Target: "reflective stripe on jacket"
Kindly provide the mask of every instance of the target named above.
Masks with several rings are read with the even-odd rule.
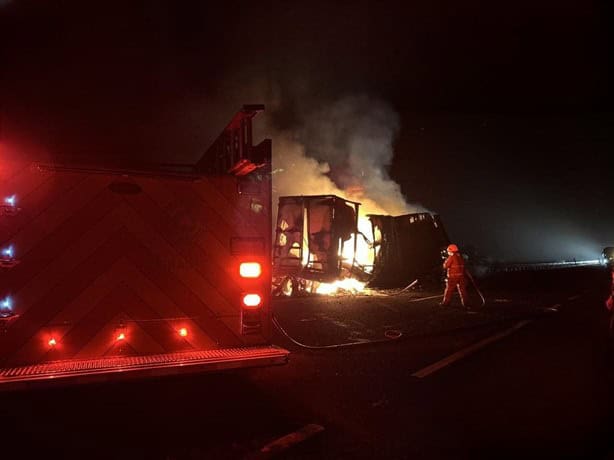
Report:
[[[443,265],[444,268],[447,269],[447,278],[462,278],[464,275],[464,268],[465,266],[464,261],[460,253],[454,253],[446,259]]]

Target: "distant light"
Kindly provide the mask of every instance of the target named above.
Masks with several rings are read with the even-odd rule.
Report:
[[[240,264],[240,276],[244,278],[257,278],[261,275],[262,271],[261,264],[257,262],[244,262]]]
[[[4,200],[5,204],[6,204],[9,206],[14,207],[16,203],[16,195],[11,195],[13,196],[6,197]]]
[[[122,341],[126,339],[124,338],[126,338],[124,333],[120,333],[116,338],[116,341]]]
[[[57,343],[55,339],[54,338],[50,338],[52,339],[49,339],[48,344],[50,347],[54,347]]]
[[[188,333],[188,330],[185,328],[180,328],[178,332],[181,337],[187,337]]]

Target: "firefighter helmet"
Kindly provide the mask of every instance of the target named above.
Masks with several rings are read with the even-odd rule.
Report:
[[[455,244],[451,244],[447,247],[447,251],[450,252],[458,252],[459,250],[458,246]]]

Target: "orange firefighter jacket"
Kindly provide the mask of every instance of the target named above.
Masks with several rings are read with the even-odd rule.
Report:
[[[461,253],[455,252],[444,261],[443,267],[447,270],[447,277],[456,279],[464,277],[465,267],[464,260],[460,254]]]

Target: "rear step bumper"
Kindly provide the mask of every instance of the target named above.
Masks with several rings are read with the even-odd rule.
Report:
[[[0,390],[25,388],[54,383],[81,383],[139,377],[170,375],[185,373],[208,372],[241,368],[285,364],[289,354],[287,350],[273,346],[253,347],[222,349],[177,353],[124,357],[111,357],[83,360],[65,360],[27,366],[8,368],[0,368]]]

